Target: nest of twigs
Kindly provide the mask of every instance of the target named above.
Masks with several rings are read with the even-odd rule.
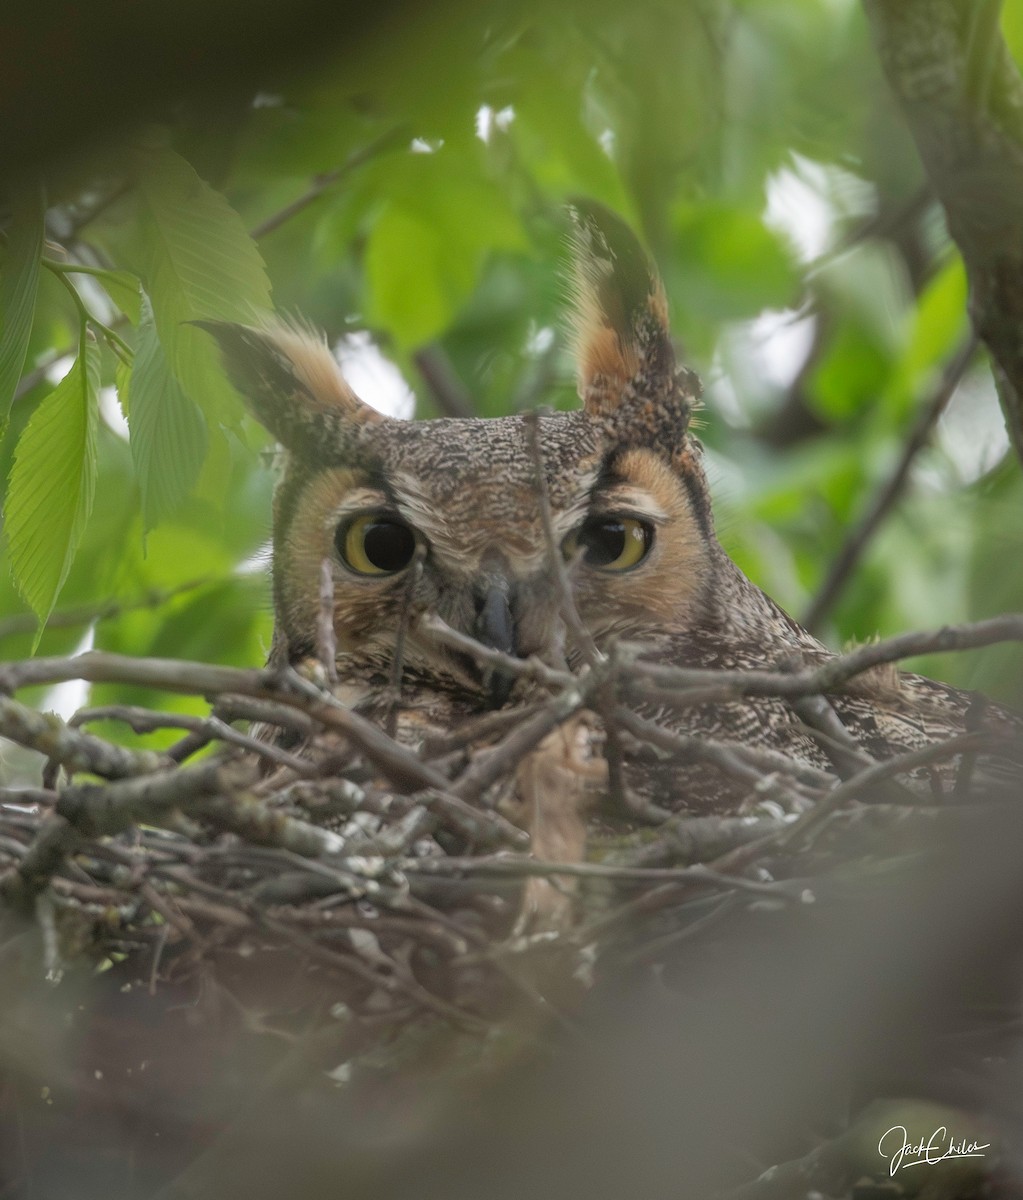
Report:
[[[435,1079],[494,1072],[613,1012],[623,992],[649,997],[650,980],[674,998],[667,1011],[717,1047],[740,1044],[752,1012],[786,1013],[774,1037],[797,1058],[809,1011],[823,1045],[881,1021],[880,1058],[890,1067],[887,1045],[939,1011],[975,1039],[973,1082],[1018,1053],[1018,996],[1003,986],[1017,961],[1020,869],[1018,797],[984,794],[968,775],[976,753],[992,750],[989,734],[969,734],[898,760],[871,764],[817,792],[755,752],[651,728],[651,750],[689,755],[746,781],[749,801],[729,815],[688,815],[679,796],[646,813],[612,795],[587,814],[591,835],[585,861],[539,861],[523,831],[495,800],[497,786],[550,731],[611,689],[625,706],[636,669],[634,654],[568,680],[528,663],[547,696],[463,731],[459,744],[418,755],[342,705],[322,683],[293,671],[245,670],[97,654],[0,666],[0,734],[44,756],[39,785],[0,789],[0,932],[9,1038],[0,1041],[8,1077],[82,1096],[84,1063],[64,1069],[48,1054],[10,1065],[27,1012],[64,1013],[88,994],[93,1049],[113,1062],[176,1062],[186,1080],[155,1085],[136,1076],[128,1091],[136,1107],[156,1090],[187,1091],[217,1061],[216,1128],[267,1064],[261,1045],[302,1044],[302,1061],[335,1086],[368,1069]],[[1002,620],[878,643],[804,673],[660,671],[657,685],[818,697],[862,671],[911,653],[1020,636],[1023,620]],[[855,1038],[822,1108],[814,1091],[815,1128],[793,1115],[788,1136],[757,1148],[762,1166],[786,1156],[798,1161],[801,1181],[823,1171],[838,1196],[853,1185],[820,1148],[844,1137],[865,1062],[881,1067]],[[209,697],[212,715],[202,720],[126,707],[81,710],[68,724],[19,703],[19,688],[73,679],[141,684]],[[930,1067],[963,1076],[963,1056],[948,1057],[944,1015],[909,1058],[910,1094],[961,1106],[962,1095],[933,1085]],[[964,764],[954,797],[929,802],[884,786],[922,763],[954,755]],[[128,749],[93,733],[100,721],[120,721],[142,733],[180,727],[182,738],[166,752]],[[539,877],[568,903],[556,921],[523,921],[523,889]],[[717,1185],[755,1177],[749,1161],[759,1126],[737,1159],[718,1158]],[[837,945],[843,986],[819,991],[818,965]],[[175,1170],[206,1142],[178,1118]],[[949,992],[945,973],[961,981],[982,942],[984,967],[969,970],[970,996]],[[249,1057],[224,1075],[222,1053],[241,1038]],[[987,1123],[998,1106],[973,1088],[970,1112]],[[705,1028],[707,994],[722,1008]],[[752,1071],[757,1053],[735,1050]],[[678,1067],[699,1077],[700,1062]]]

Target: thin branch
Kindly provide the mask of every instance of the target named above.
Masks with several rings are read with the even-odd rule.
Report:
[[[413,791],[419,788],[447,789],[448,780],[365,719],[288,667],[284,672],[271,668],[249,670],[178,660],[129,657],[93,651],[71,658],[45,658],[0,665],[0,694],[35,684],[54,683],[76,678],[94,682],[134,683],[193,695],[216,696],[222,693],[234,693],[282,703],[312,716],[327,728],[343,735],[401,790]]]
[[[399,147],[408,141],[409,133],[407,126],[401,125],[388,131],[367,145],[353,152],[341,166],[318,176],[307,191],[250,229],[249,236],[257,241],[274,232],[304,210],[346,178],[350,173],[384,152]],[[24,374],[18,385],[14,398],[15,403],[45,380],[48,372],[55,362],[74,353],[76,348],[72,345],[53,352],[39,366]],[[127,323],[127,318],[122,314],[108,326],[103,327],[104,333],[117,338],[116,329]],[[121,197],[122,191],[114,194],[113,199]],[[60,264],[73,269],[74,264]]]
[[[1012,739],[994,737],[984,733],[967,733],[908,752],[868,767],[836,787],[812,808],[805,812],[778,837],[778,844],[789,846],[795,845],[811,830],[819,825],[845,803],[869,793],[885,781],[957,755],[985,750],[1014,756],[1023,764],[1023,746],[1017,747]]]
[[[829,659],[818,667],[790,673],[768,670],[718,670],[703,668],[676,668],[639,660],[632,663],[639,682],[626,689],[641,699],[653,692],[644,688],[642,680],[657,685],[657,699],[680,707],[735,699],[742,696],[769,695],[793,698],[837,691],[852,679],[876,667],[916,656],[983,647],[1003,642],[1023,642],[1023,614],[1006,614],[978,622],[944,627],[931,631],[912,631],[862,646],[846,654]],[[0,687],[3,676],[0,667]]]
[[[566,691],[549,702],[534,716],[525,720],[494,748],[480,752],[450,790],[455,796],[471,801],[478,801],[490,786],[517,766],[522,757],[532,750],[552,731],[585,705],[580,691]]]
[[[871,499],[861,520],[849,533],[802,622],[811,631],[816,630],[834,607],[845,586],[856,570],[869,543],[903,493],[913,463],[930,438],[931,434],[973,359],[977,344],[976,335],[970,335],[946,365],[932,396],[922,407],[906,441],[895,469]]]
[[[585,663],[592,668],[604,661],[604,656],[597,648],[589,631],[581,620],[576,607],[566,564],[555,534],[540,434],[540,413],[535,409],[521,416],[526,425],[529,451],[533,460],[538,504],[543,532],[547,548],[548,565],[559,600],[560,614],[570,635]]]
[[[325,556],[320,562],[319,600],[316,627],[316,649],[317,657],[324,671],[328,685],[333,688],[338,682],[336,661],[337,655],[333,575],[331,560]]]
[[[582,862],[549,862],[530,857],[475,857],[459,858],[447,856],[442,857],[401,860],[396,866],[403,874],[453,877],[461,879],[555,877],[600,879],[637,883],[695,884],[721,890],[736,889],[754,894],[799,902],[804,900],[805,884],[791,885],[786,882],[762,883],[737,876],[726,876],[704,864],[683,867],[657,868]]]
[[[0,693],[0,736],[44,755],[48,759],[61,765],[71,774],[84,771],[109,779],[115,779],[150,774],[166,767],[169,763],[165,756],[152,751],[135,752],[70,728],[57,716],[38,712]]]
[[[310,760],[291,754],[277,746],[238,731],[215,715],[206,718],[155,711],[137,706],[110,705],[79,709],[68,722],[70,728],[97,721],[122,721],[138,734],[150,733],[162,729],[184,729],[200,735],[204,745],[214,741],[221,741],[241,747],[275,764],[285,766],[299,775],[314,775],[318,769]],[[171,755],[176,762],[181,760],[177,755]]]
[[[654,745],[684,760],[708,763],[729,777],[748,787],[753,794],[764,797],[773,797],[798,810],[804,808],[809,798],[782,781],[787,778],[795,782],[810,775],[816,789],[832,784],[832,777],[771,748],[744,745],[739,743],[720,741],[700,735],[678,733],[621,708],[617,716],[625,729],[646,744]]]
[[[549,688],[558,689],[577,686],[577,677],[569,671],[552,668],[536,657],[519,659],[487,646],[470,637],[455,630],[436,614],[427,612],[419,620],[419,629],[427,632],[436,642],[471,657],[483,667],[531,680]]]
[[[361,166],[389,151],[406,144],[410,138],[409,128],[402,123],[387,131],[371,142],[355,151],[338,167],[318,175],[306,192],[260,222],[249,231],[249,236],[257,241],[274,232],[308,207]]]
[[[118,617],[126,613],[161,607],[181,595],[215,582],[207,578],[194,580],[170,589],[152,590],[133,600],[121,601],[113,600],[55,610],[47,620],[47,629],[79,627]],[[39,625],[36,616],[30,613],[22,613],[0,620],[0,641],[11,636],[34,633]]]

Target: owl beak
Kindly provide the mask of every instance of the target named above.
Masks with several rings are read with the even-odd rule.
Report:
[[[509,588],[506,582],[489,586],[481,601],[477,605],[477,614],[473,630],[475,638],[482,644],[510,655],[517,655],[517,640],[514,620],[509,602]],[[515,682],[515,677],[498,669],[488,669],[483,672],[482,679],[491,707],[500,708],[509,697]]]

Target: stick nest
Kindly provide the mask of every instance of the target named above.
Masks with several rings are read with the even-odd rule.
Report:
[[[38,783],[0,789],[0,955],[30,929],[34,969],[50,978],[101,972],[122,988],[178,997],[215,984],[261,1036],[358,1027],[360,1055],[399,1045],[411,1028],[447,1029],[460,1047],[493,1048],[574,1027],[593,990],[638,978],[674,979],[672,964],[712,959],[740,931],[793,933],[813,911],[853,913],[883,880],[919,861],[923,847],[941,855],[1019,802],[979,793],[970,774],[980,752],[1021,760],[1019,742],[974,732],[885,764],[867,761],[843,778],[815,779],[752,748],[683,738],[665,726],[625,721],[630,699],[649,683],[680,698],[774,693],[826,701],[827,690],[905,654],[1022,636],[1023,620],[1014,617],[869,645],[812,671],[689,672],[640,664],[628,647],[572,675],[531,663],[501,664],[533,676],[541,698],[518,708],[483,716],[420,754],[344,706],[317,672],[242,670],[166,660],[129,659],[101,653],[0,666],[0,733],[43,757]],[[665,797],[663,806],[636,803],[610,783],[585,812],[586,851],[557,862],[537,857],[536,829],[500,801],[526,760],[566,723],[599,709],[608,735],[648,741],[651,753],[689,755],[745,784],[748,800],[728,815],[687,815],[679,797]],[[140,684],[207,696],[212,715],[192,719],[126,706],[82,710],[66,723],[18,701],[18,689],[72,678]],[[962,763],[954,796],[926,799],[899,787],[900,775],[951,755]],[[141,734],[176,726],[183,735],[168,751],[129,749],[92,731],[101,722],[120,721]],[[538,880],[555,904],[527,910],[523,903]]]

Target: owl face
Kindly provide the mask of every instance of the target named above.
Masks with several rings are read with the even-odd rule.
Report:
[[[581,217],[577,246],[578,358],[583,410],[538,417],[534,432],[528,417],[407,422],[382,417],[360,402],[346,385],[322,340],[301,327],[278,325],[257,329],[212,323],[233,380],[254,411],[287,448],[285,473],[275,498],[274,573],[277,632],[291,662],[315,652],[323,562],[329,563],[338,654],[347,669],[389,673],[400,636],[405,670],[440,687],[473,691],[494,703],[507,696],[506,681],[485,678],[473,661],[438,645],[414,619],[425,612],[438,614],[451,627],[507,654],[556,662],[567,652],[561,602],[552,569],[552,555],[564,559],[578,615],[599,645],[614,635],[651,640],[698,610],[707,581],[712,535],[704,480],[687,423],[694,398],[676,375],[660,285],[630,232],[603,211]],[[547,535],[541,513],[541,476],[550,505],[552,537]]]

